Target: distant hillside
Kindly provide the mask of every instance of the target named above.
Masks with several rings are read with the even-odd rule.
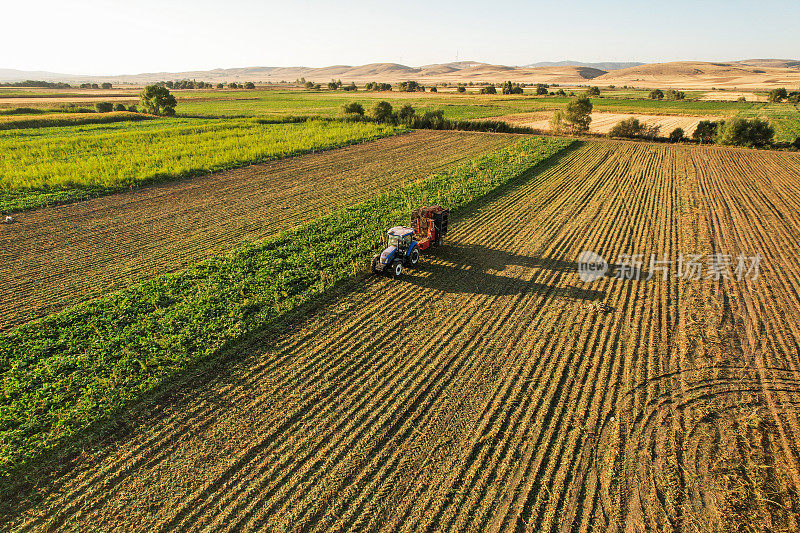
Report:
[[[414,79],[423,83],[498,82],[509,80],[517,82],[579,84],[601,75],[607,71],[585,66],[519,67],[490,64],[472,61],[462,61],[413,67],[394,63],[373,63],[359,66],[339,65],[318,68],[306,67],[253,67],[218,69],[204,71],[160,72],[113,76],[89,76],[11,71],[14,75],[8,77],[9,81],[25,79],[61,80],[74,83],[84,81],[141,84],[164,80],[192,79],[213,82],[247,81],[260,82],[294,81],[301,78],[320,83],[334,79],[361,83],[369,81],[394,82]],[[0,82],[5,79],[0,70]]]
[[[788,68],[800,68],[800,60],[774,59],[749,59],[736,62],[739,64],[757,67]]]
[[[42,71],[26,71],[11,69],[0,69],[0,82],[15,82],[28,80],[47,81],[66,81],[75,77],[68,74],[64,74]]]
[[[646,64],[639,62],[610,62],[588,63],[566,60],[568,61],[548,62],[539,62],[526,65],[526,67],[543,67],[566,66],[575,66],[592,68],[605,71],[609,71],[623,69],[642,65]]]
[[[440,83],[493,82],[543,83],[569,85],[607,85],[697,89],[726,88],[747,89],[800,86],[800,61],[773,59],[754,59],[725,63],[690,61],[666,63],[638,64],[624,68],[628,63],[583,63],[568,61],[535,64],[531,66],[510,66],[471,61],[452,62],[412,67],[396,63],[373,63],[359,66],[335,65],[324,67],[249,67],[177,72],[159,72],[111,76],[88,76],[8,69],[0,70],[0,81],[18,81],[27,79],[73,83],[109,81],[113,83],[139,85],[164,80],[193,79],[216,83],[223,82],[292,82],[300,78],[322,84],[332,79],[360,83],[371,81],[395,83],[406,80],[417,80],[424,84]]]
[[[748,89],[800,86],[800,69],[783,67],[753,66],[740,62],[713,62],[685,61],[678,62],[646,64],[626,69],[616,70],[598,77],[595,81],[601,84],[611,84],[644,87],[665,87],[696,89],[727,88]]]

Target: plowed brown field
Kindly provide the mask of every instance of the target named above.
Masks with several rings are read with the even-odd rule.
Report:
[[[476,157],[516,141],[517,135],[420,131],[363,144],[251,166],[197,178],[163,184],[86,201],[18,214],[18,222],[0,227],[0,330],[121,288],[154,275],[178,270],[208,257],[272,235],[344,205],[360,201],[382,189],[423,177],[450,164]]]
[[[795,263],[800,250],[800,158],[797,154],[594,141],[563,155],[556,165],[498,193],[457,218],[447,246],[400,280],[369,278],[284,333],[241,349],[241,358],[185,384],[151,409],[139,409],[113,441],[87,450],[37,490],[43,499],[21,503],[9,525],[20,530],[46,529],[340,531],[798,531],[798,461],[800,381],[800,273]],[[575,259],[588,248],[615,262],[620,254],[761,253],[761,273],[756,281],[662,278],[631,280],[608,276],[586,285],[577,276]],[[586,306],[597,301],[611,306],[607,314]]]

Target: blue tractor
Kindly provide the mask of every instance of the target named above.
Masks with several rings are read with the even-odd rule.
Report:
[[[388,230],[387,235],[387,246],[381,253],[374,256],[371,264],[373,273],[387,272],[395,277],[399,277],[402,273],[404,266],[416,266],[420,257],[420,247],[418,242],[413,238],[414,234],[414,229],[402,226],[397,226]]]

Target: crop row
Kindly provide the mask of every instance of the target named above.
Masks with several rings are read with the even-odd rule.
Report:
[[[386,226],[403,221],[406,213],[419,204],[440,203],[456,209],[517,176],[569,146],[570,140],[531,138],[484,157],[318,219],[293,230],[222,257],[208,260],[177,274],[161,276],[143,284],[24,325],[0,337],[0,374],[3,380],[2,409],[0,413],[0,467],[5,475],[46,449],[118,411],[123,406],[198,361],[209,357],[332,287],[337,282],[363,269],[364,263]]]

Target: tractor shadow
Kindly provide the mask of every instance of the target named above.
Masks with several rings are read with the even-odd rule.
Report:
[[[431,289],[448,293],[471,293],[497,296],[530,293],[547,295],[575,300],[594,301],[605,299],[605,291],[590,288],[577,277],[577,262],[554,258],[548,258],[515,254],[480,245],[445,245],[435,250],[434,254],[424,257],[417,268],[405,270],[403,280],[424,289]],[[510,266],[522,267],[527,270],[536,269],[544,269],[560,273],[552,283],[541,283],[521,278],[503,272]]]

